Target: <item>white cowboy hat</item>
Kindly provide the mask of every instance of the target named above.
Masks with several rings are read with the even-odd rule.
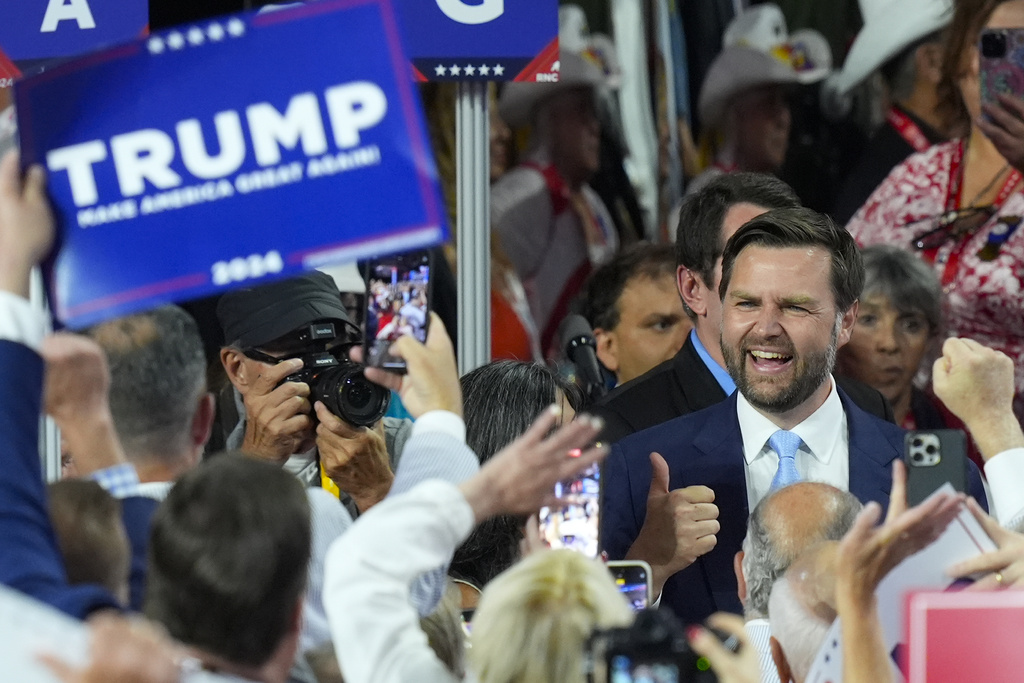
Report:
[[[717,120],[722,116],[729,101],[738,94],[750,88],[763,85],[818,82],[829,74],[832,66],[831,53],[827,40],[817,30],[805,29],[789,34],[781,10],[775,4],[765,3],[754,7],[738,15],[730,24],[723,37],[723,49],[712,63],[705,77],[698,100],[698,110],[702,123],[708,124]]]
[[[953,0],[860,0],[860,7],[864,25],[854,41],[841,70],[830,85],[842,96],[860,83],[869,75],[914,42],[945,27],[952,20]]]

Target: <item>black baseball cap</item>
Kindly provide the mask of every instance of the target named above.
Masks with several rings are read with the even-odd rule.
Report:
[[[312,271],[303,275],[253,287],[241,288],[224,294],[217,305],[217,315],[223,330],[226,343],[245,349],[264,346],[314,322],[334,321],[338,323],[337,336],[353,333],[358,336],[360,331],[350,318],[340,299],[339,291],[332,277],[320,271]]]

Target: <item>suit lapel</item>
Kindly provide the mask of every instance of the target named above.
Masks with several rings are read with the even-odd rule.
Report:
[[[849,434],[849,491],[863,502],[878,501],[884,509],[888,506],[891,486],[891,463],[902,454],[902,437],[897,427],[873,418],[854,404],[847,394],[840,389],[839,393],[847,415]]]

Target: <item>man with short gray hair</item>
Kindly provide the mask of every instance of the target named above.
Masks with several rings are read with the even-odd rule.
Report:
[[[190,315],[177,306],[169,305],[139,314],[115,319],[96,326],[89,331],[89,336],[101,346],[107,358],[111,375],[110,406],[115,428],[130,462],[134,465],[141,483],[138,493],[161,500],[177,477],[198,464],[212,427],[215,410],[214,397],[207,391],[205,355],[197,325]]]

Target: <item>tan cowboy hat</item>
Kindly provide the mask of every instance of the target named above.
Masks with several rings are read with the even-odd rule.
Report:
[[[914,42],[945,27],[952,20],[953,0],[860,0],[860,7],[864,25],[854,41],[841,70],[829,85],[840,95],[845,94],[860,83],[873,72]]]
[[[702,86],[698,100],[698,111],[702,122],[707,125],[720,119],[731,99],[746,90],[763,85],[799,83],[812,83],[822,80],[830,73],[832,65],[831,52],[826,39],[817,30],[805,29],[789,34],[781,11],[777,5],[766,3],[754,7],[740,14],[730,23],[723,38],[723,49],[711,64]]]

